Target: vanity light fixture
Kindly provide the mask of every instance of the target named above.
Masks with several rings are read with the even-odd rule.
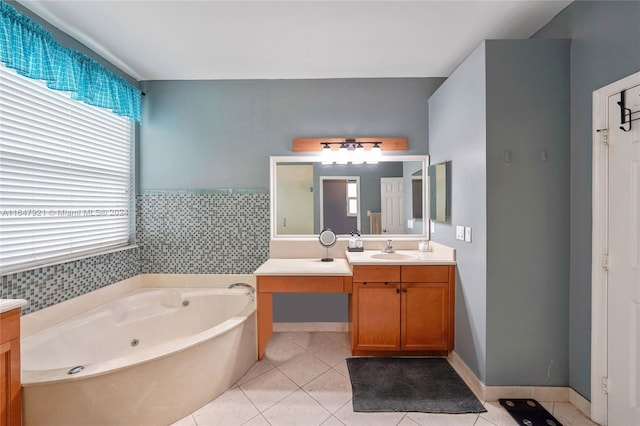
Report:
[[[326,164],[325,165],[333,163],[332,158],[331,148],[329,144],[324,142],[322,150],[322,164]]]
[[[366,141],[358,142],[354,139],[345,139],[343,142],[321,141],[322,161],[323,164],[346,164],[350,163],[355,164],[377,164],[381,155],[381,141]],[[331,145],[339,146],[337,151],[332,149]],[[369,150],[365,149],[365,145],[373,145]]]

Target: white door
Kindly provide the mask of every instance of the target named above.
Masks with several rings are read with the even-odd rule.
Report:
[[[621,123],[620,94],[609,97],[608,113],[609,199],[608,227],[609,237],[607,303],[607,374],[607,424],[612,426],[625,425],[640,425],[640,120],[621,125],[628,131],[620,130]],[[632,118],[640,118],[640,84],[625,91],[625,107],[637,112]]]
[[[279,164],[276,170],[277,179],[276,192],[276,227],[278,235],[314,234],[313,189],[313,165]]]
[[[404,199],[403,178],[399,178],[381,178],[381,221],[382,233],[395,234],[404,234]]]

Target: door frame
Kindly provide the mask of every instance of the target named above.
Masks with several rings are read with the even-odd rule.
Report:
[[[324,229],[324,184],[323,186],[325,180],[337,180],[356,181],[357,185],[358,212],[356,217],[357,223],[357,229],[361,231],[361,207],[360,180],[360,176],[333,176],[329,175],[325,176],[319,176],[319,218],[320,230]]]
[[[640,84],[640,71],[601,88],[593,92],[593,123],[592,136],[593,140],[592,181],[592,253],[591,292],[592,302],[591,325],[591,419],[603,426],[607,426],[607,401],[603,379],[608,376],[607,367],[608,356],[607,339],[607,320],[608,316],[607,305],[608,276],[605,265],[608,246],[608,132],[603,130],[607,129],[608,121],[608,98],[619,93],[623,90]]]

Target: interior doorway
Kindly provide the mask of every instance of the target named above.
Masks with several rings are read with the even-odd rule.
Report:
[[[320,183],[321,190],[320,195],[320,200],[321,210],[320,221],[321,229],[330,229],[339,235],[347,235],[361,231],[360,212],[360,176],[320,176]]]
[[[603,425],[617,425],[640,424],[640,72],[594,92],[593,202],[592,307],[592,419]]]

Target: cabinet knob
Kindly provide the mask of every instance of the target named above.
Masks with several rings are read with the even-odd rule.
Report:
[[[396,288],[397,295],[398,294],[400,293],[400,289]]]
[[[404,287],[402,291],[405,293],[407,293],[407,289],[405,288]]]

